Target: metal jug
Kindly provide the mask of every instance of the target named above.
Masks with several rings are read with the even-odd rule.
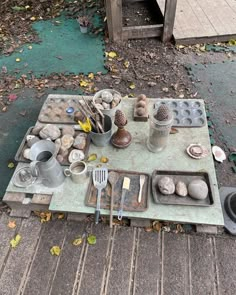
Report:
[[[31,161],[30,166],[32,176],[37,177],[42,180],[42,184],[48,187],[56,187],[60,185],[64,182],[65,177],[62,168],[59,163],[56,159],[54,155],[56,149],[54,143],[50,141],[46,140],[41,140],[32,145],[30,152],[30,157]]]

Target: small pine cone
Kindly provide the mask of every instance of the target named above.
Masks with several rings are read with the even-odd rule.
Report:
[[[159,121],[166,121],[170,119],[171,117],[171,111],[167,105],[161,104],[163,105],[160,105],[155,116],[155,120],[156,119]]]
[[[119,126],[121,127],[126,125],[127,124],[127,120],[125,115],[121,110],[117,110],[115,114],[115,117],[114,124],[119,127]]]

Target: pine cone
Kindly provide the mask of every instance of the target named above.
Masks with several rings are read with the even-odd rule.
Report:
[[[117,110],[115,114],[115,118],[114,123],[116,126],[121,127],[125,126],[127,124],[127,120],[125,115],[121,110]]]
[[[157,112],[154,117],[155,117],[156,120],[161,121],[165,121],[170,120],[171,116],[171,111],[167,105],[163,104],[161,105],[160,105],[157,111]]]

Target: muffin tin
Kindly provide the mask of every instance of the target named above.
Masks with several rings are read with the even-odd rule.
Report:
[[[65,111],[70,107],[72,107],[76,112],[79,108],[79,103],[78,105],[79,98],[61,98],[51,97],[49,96],[46,100],[42,107],[39,115],[38,120],[43,123],[74,124],[74,118],[73,114],[69,114]],[[81,103],[84,100],[80,100]]]
[[[163,99],[161,99],[156,101],[154,105],[154,109],[156,109],[162,104],[168,105],[171,110],[172,110],[174,118],[173,123],[173,127],[201,127],[205,125],[206,124],[206,120],[204,108],[203,104],[198,100],[175,100],[173,99],[169,100]]]

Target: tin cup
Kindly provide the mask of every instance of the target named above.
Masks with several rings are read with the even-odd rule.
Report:
[[[86,179],[88,176],[88,168],[86,163],[82,161],[75,161],[77,162],[73,162],[69,167],[70,168],[66,168],[64,171],[65,176],[70,177],[73,182],[76,183],[83,183]]]

